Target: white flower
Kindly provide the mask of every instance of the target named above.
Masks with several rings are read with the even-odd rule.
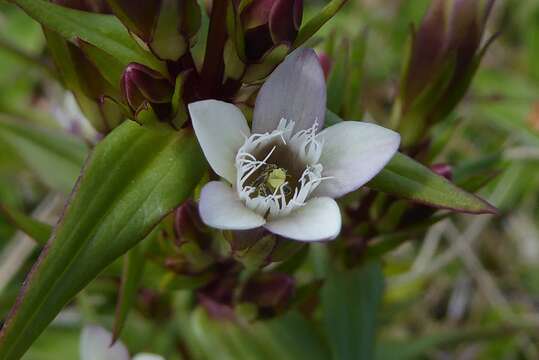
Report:
[[[112,334],[104,328],[97,326],[85,326],[82,332],[80,340],[80,356],[81,360],[160,360],[164,360],[164,358],[158,355],[145,353],[140,353],[131,358],[127,349],[124,344],[118,341],[113,345],[111,347]]]
[[[345,121],[322,130],[326,108],[326,89],[323,72],[316,55],[312,49],[298,49],[279,65],[262,87],[255,103],[252,131],[240,110],[232,104],[214,100],[207,100],[191,103],[189,109],[196,135],[211,168],[225,180],[210,182],[202,189],[199,206],[202,219],[208,226],[228,230],[245,230],[263,227],[275,234],[298,241],[316,241],[336,238],[342,225],[340,211],[335,199],[357,189],[373,178],[387,163],[398,149],[400,137],[397,133],[374,124],[352,121]]]

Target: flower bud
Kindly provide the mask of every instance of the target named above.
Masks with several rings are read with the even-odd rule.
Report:
[[[495,0],[434,0],[417,31],[413,32],[409,55],[404,70],[398,102],[403,136],[408,145],[417,142],[428,125],[443,119],[452,111],[465,94],[486,47],[481,48],[481,41],[487,19]],[[414,119],[407,119],[406,116],[414,116]],[[405,124],[415,122],[415,125]],[[407,128],[413,125],[413,129]]]
[[[172,99],[174,88],[170,81],[161,74],[143,65],[136,63],[130,63],[125,70],[121,79],[121,88],[123,96],[132,110],[136,112],[146,100],[151,104],[158,104],[169,103]]]
[[[180,246],[188,242],[193,242],[198,244],[203,249],[208,248],[211,244],[211,238],[204,230],[204,225],[200,217],[197,206],[194,201],[188,200],[176,210],[174,220],[174,233],[177,246]]]
[[[295,288],[295,279],[288,275],[277,273],[268,273],[252,279],[248,282],[243,290],[242,297],[242,301],[256,304],[260,311],[261,315],[272,315],[276,312],[278,312],[287,306],[292,298]]]
[[[200,9],[196,0],[157,0],[153,1],[139,0],[109,0],[109,4],[115,14],[127,28],[131,32],[144,41],[156,56],[161,59],[175,61],[185,54],[200,26],[201,18]]]
[[[435,173],[445,178],[450,181],[452,180],[453,176],[453,170],[451,166],[447,164],[441,163],[439,164],[434,164],[430,166],[430,169]]]
[[[292,44],[296,38],[301,24],[303,11],[303,4],[302,0],[255,0],[241,12],[240,16],[244,31],[245,41],[245,54],[248,60],[253,61],[259,60],[269,51],[275,46],[283,43]]]

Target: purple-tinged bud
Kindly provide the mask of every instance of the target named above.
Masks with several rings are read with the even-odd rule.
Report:
[[[284,308],[289,304],[295,290],[295,279],[286,274],[270,273],[261,275],[257,278],[251,279],[246,285],[242,294],[242,301],[256,304],[260,308],[262,316],[265,313],[270,313],[267,315],[272,315],[276,312],[278,312]]]
[[[169,103],[172,99],[174,87],[170,81],[158,72],[138,63],[130,63],[125,70],[121,79],[121,88],[123,96],[132,110],[136,112],[140,108],[143,103],[147,102],[151,104],[160,104]]]
[[[161,59],[175,61],[185,54],[201,24],[201,16],[200,9],[196,0],[108,0],[113,12],[122,22],[127,29],[145,42],[155,55]]]
[[[174,233],[177,246],[180,246],[188,242],[194,242],[200,245],[204,249],[210,245],[211,240],[208,235],[204,230],[205,226],[202,221],[199,214],[198,208],[194,201],[188,200],[176,210],[174,220]]]
[[[450,165],[442,163],[438,164],[434,164],[430,166],[431,170],[438,175],[442,176],[448,180],[451,181],[453,177],[453,169]]]
[[[244,30],[245,40],[245,54],[248,60],[252,61],[256,61],[260,59],[275,46],[283,43],[292,44],[296,38],[301,24],[303,12],[303,4],[302,0],[255,0],[243,10],[240,15]]]
[[[486,22],[493,6],[495,0],[433,0],[419,28],[413,32],[408,58],[405,64],[400,91],[397,112],[405,145],[410,146],[419,141],[429,125],[446,117],[464,96],[477,69],[486,47],[481,45]],[[415,119],[407,119],[411,115]]]

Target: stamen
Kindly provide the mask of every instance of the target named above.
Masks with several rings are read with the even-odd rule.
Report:
[[[241,200],[250,208],[263,216],[276,217],[286,215],[296,208],[304,206],[312,193],[320,183],[334,177],[322,177],[323,166],[317,162],[320,158],[323,145],[323,141],[317,139],[318,122],[316,121],[311,128],[292,133],[295,123],[282,118],[279,122],[276,130],[262,134],[254,134],[246,138],[244,145],[240,149],[236,157],[236,165],[238,173],[236,184],[236,189]],[[289,175],[286,167],[269,163],[269,160],[279,146],[287,146],[295,156],[289,160],[299,162],[300,166],[306,166],[292,189],[291,182],[286,179]],[[257,160],[255,154],[266,146],[273,143],[277,136],[283,142],[272,146],[271,150],[267,153],[263,160]],[[261,172],[254,180],[250,179],[256,172]]]

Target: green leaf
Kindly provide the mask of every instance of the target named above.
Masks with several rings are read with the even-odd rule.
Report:
[[[110,83],[119,94],[120,91],[120,83],[124,68],[124,64],[99,48],[89,43],[83,41],[79,41],[79,46],[86,56],[96,67],[100,72],[104,79]]]
[[[383,294],[384,282],[382,270],[378,263],[373,262],[365,264],[362,268],[351,270],[341,271],[335,270],[331,271],[322,290],[321,296],[324,320],[324,329],[330,343],[333,359],[346,360],[371,360],[374,356],[375,346],[376,316]]]
[[[51,131],[51,130],[19,122],[4,118],[0,118],[0,140],[14,148],[19,155],[25,162],[40,178],[47,185],[56,190],[67,193],[71,190],[79,174],[87,153],[87,147],[82,141],[72,136]]]
[[[131,62],[138,62],[160,71],[165,71],[164,64],[158,60],[151,54],[140,47],[117,18],[113,16],[84,12],[53,4],[44,0],[10,0],[19,6],[32,17],[47,28],[56,32],[66,39],[72,42],[79,38],[101,49],[126,65]]]
[[[499,324],[487,325],[479,327],[458,328],[423,336],[406,341],[400,340],[390,340],[382,342],[377,350],[375,360],[390,360],[395,358],[395,354],[399,353],[399,360],[404,360],[421,359],[432,351],[453,348],[462,344],[494,341],[510,337],[515,336],[521,333],[536,333],[536,327],[529,324]]]
[[[337,50],[340,56],[336,56],[334,63],[332,64],[332,68],[328,79],[327,88],[327,108],[334,113],[340,113],[345,99],[345,92],[349,78],[350,44],[348,40],[343,40]]]
[[[305,43],[309,39],[328,21],[346,4],[347,0],[332,0],[315,16],[308,21],[305,25],[301,27],[298,35],[293,45],[293,49],[297,48]]]
[[[33,239],[40,245],[45,245],[52,233],[52,226],[41,222],[6,204],[0,204],[0,213],[4,215],[11,224],[20,230],[24,232]]]
[[[436,174],[426,167],[415,160],[398,152],[387,166],[367,185],[372,189],[415,201],[421,203],[438,208],[447,209],[460,212],[477,214],[490,213],[497,213],[496,209],[486,201],[461,189],[443,177]]]
[[[139,285],[143,276],[145,267],[145,253],[149,244],[154,238],[155,230],[144,240],[132,249],[124,256],[123,261],[122,280],[117,302],[113,332],[113,343],[118,339],[127,319],[127,317],[134,303]]]
[[[161,219],[189,196],[201,177],[206,167],[203,157],[191,130],[173,131],[166,126],[148,128],[127,120],[96,146],[85,167],[62,218],[49,245],[42,253],[27,280],[26,284],[8,318],[0,336],[0,359],[19,359],[47,326],[68,302],[106,267],[144,238]]]
[[[198,358],[222,360],[249,359],[270,360],[277,359],[288,360],[301,359],[320,360],[329,358],[328,351],[323,341],[314,329],[314,325],[306,320],[303,316],[295,312],[291,312],[283,316],[267,321],[257,321],[253,323],[237,324],[226,320],[210,318],[204,309],[198,308],[192,313],[191,320],[187,328],[189,339],[187,343],[191,351],[200,355]]]

